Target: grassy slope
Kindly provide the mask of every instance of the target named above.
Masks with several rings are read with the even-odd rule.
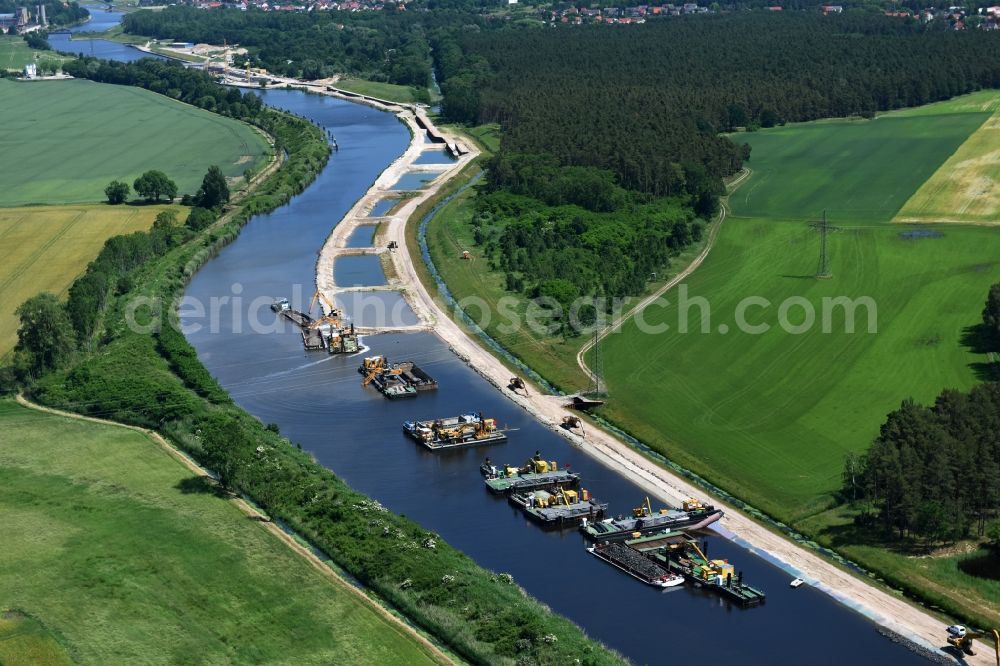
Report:
[[[335,87],[365,95],[396,102],[409,103],[414,102],[413,87],[354,78],[343,78],[333,84]]]
[[[962,343],[963,329],[976,324],[987,287],[1000,278],[996,235],[987,229],[948,227],[941,238],[908,241],[900,237],[901,228],[885,224],[918,187],[989,116],[974,105],[938,105],[937,114],[901,112],[870,121],[824,121],[741,135],[753,145],[752,176],[731,200],[733,214],[706,263],[689,279],[690,294],[709,298],[714,315],[711,333],[648,335],[639,332],[634,323],[609,338],[604,349],[607,380],[613,397],[608,414],[681,462],[779,518],[792,520],[820,509],[837,485],[845,451],[865,449],[887,413],[908,396],[927,401],[945,387],[968,388],[978,379],[973,364],[981,360]],[[777,303],[791,296],[805,297],[819,310],[822,297],[874,298],[878,308],[878,334],[824,334],[819,329],[793,336],[776,327],[764,336],[735,332],[735,306],[746,296],[762,296],[775,304],[768,310],[752,309],[750,320],[776,324]],[[826,207],[843,230],[830,236],[834,280],[812,280],[818,264],[819,236],[804,223]],[[677,325],[675,309],[652,309],[645,319]],[[722,322],[734,330],[723,336],[715,328]]]
[[[428,663],[420,649],[373,611],[335,586],[227,501],[205,491],[190,472],[144,436],[137,432],[40,413],[0,401],[0,511],[4,516],[4,548],[0,550],[0,597],[6,605],[28,612],[60,636],[76,660],[87,663],[264,663]]]
[[[63,295],[72,282],[97,255],[108,237],[148,229],[159,212],[170,207],[165,205],[147,206],[111,206],[104,204],[79,204],[75,205],[16,208],[0,208],[0,290],[3,294],[3,304],[0,308],[0,358],[10,351],[16,341],[17,318],[14,314],[15,307],[41,290]]]
[[[55,63],[61,63],[71,59],[66,56],[62,56],[55,53],[31,49],[20,36],[0,35],[0,69],[21,71],[25,65],[32,62],[39,64],[47,61]]]
[[[131,182],[146,169],[160,169],[177,182],[180,193],[196,191],[208,166],[217,163],[228,177],[239,176],[251,165],[259,163],[268,150],[265,140],[249,126],[136,88],[81,81],[46,82],[29,84],[0,80],[0,127],[17,140],[4,148],[4,164],[19,166],[0,170],[0,207],[39,203],[71,203],[103,200],[103,189],[113,178]]]

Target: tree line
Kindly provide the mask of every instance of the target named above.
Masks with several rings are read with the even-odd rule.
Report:
[[[594,212],[576,205],[546,205],[533,198],[501,190],[477,197],[473,218],[474,238],[490,261],[491,268],[506,276],[506,289],[558,306],[556,327],[562,334],[573,334],[592,323],[597,313],[594,304],[585,304],[574,312],[575,303],[579,297],[603,298],[609,308],[611,299],[640,293],[655,273],[668,267],[673,256],[703,237],[703,224],[681,200],[665,198],[646,203],[634,202],[612,211]],[[572,311],[577,320],[565,318]]]
[[[865,507],[856,522],[893,539],[920,538],[930,542],[953,541],[974,534],[980,537],[987,533],[989,521],[1000,513],[1000,382],[985,382],[967,392],[944,390],[930,407],[907,400],[888,416],[873,444],[864,454],[850,454],[845,461],[843,493],[846,499]],[[1000,284],[994,284],[990,290],[983,313],[983,326],[994,350],[1000,351]],[[991,531],[1000,535],[1000,526]]]
[[[613,172],[622,187],[658,195],[720,193],[719,180],[736,172],[750,156],[733,130],[829,117],[872,116],[876,111],[924,104],[982,88],[1000,86],[1000,36],[987,32],[952,33],[927,28],[915,22],[864,15],[823,16],[810,13],[757,13],[688,17],[633,26],[583,26],[545,30],[492,29],[436,31],[433,50],[444,97],[441,109],[449,119],[469,123],[498,122],[503,130],[503,151],[552,155],[564,166],[593,166]]]
[[[159,11],[141,11],[127,14],[122,21],[127,33],[159,38],[182,39],[213,44],[237,44],[248,49],[251,64],[285,76],[299,77],[312,80],[339,74],[352,74],[364,78],[426,89],[430,84],[430,55],[419,17],[390,9],[380,12],[266,12],[255,9],[244,11],[223,8],[210,10],[174,5]]]

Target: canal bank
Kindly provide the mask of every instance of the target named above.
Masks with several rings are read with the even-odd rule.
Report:
[[[718,599],[690,587],[657,594],[589,556],[577,532],[542,532],[501,500],[483,491],[477,468],[486,452],[496,460],[519,462],[540,448],[547,457],[571,464],[615,513],[624,513],[642,501],[643,489],[578,450],[501,396],[431,333],[389,334],[368,337],[373,352],[416,361],[439,381],[441,389],[410,402],[386,401],[379,393],[361,388],[356,359],[304,353],[296,330],[258,335],[231,325],[248,313],[252,299],[288,295],[305,310],[315,281],[316,250],[326,242],[332,225],[348,213],[384,169],[409,147],[409,131],[392,116],[369,108],[299,92],[274,90],[262,94],[266,101],[312,119],[336,134],[340,149],[314,184],[284,208],[251,221],[240,236],[196,275],[186,295],[201,299],[240,295],[222,306],[219,330],[194,332],[188,336],[204,363],[242,406],[263,421],[273,423],[351,485],[436,532],[487,568],[508,573],[527,591],[638,663],[657,663],[664,658],[662,639],[651,628],[668,626],[679,635],[706,638],[671,648],[671,657],[716,661],[741,659],[750,663],[800,663],[805,653],[811,663],[904,663],[916,657],[880,637],[873,625],[812,589],[789,590],[787,575],[751,553],[717,537],[708,539],[711,556],[729,558],[748,580],[769,592],[766,606],[745,611],[720,605]],[[435,454],[415,445],[399,430],[402,421],[468,412],[483,411],[516,431],[508,441],[488,452],[467,450]],[[709,640],[722,630],[731,640]],[[637,620],[621,623],[623,611]]]
[[[415,262],[423,260],[404,251],[390,254],[399,288],[413,309],[464,363],[495,387],[508,400],[520,406],[544,426],[602,464],[634,481],[648,494],[676,507],[689,498],[704,494],[704,489],[660,466],[610,432],[591,425],[585,432],[561,427],[573,414],[568,397],[542,394],[536,391],[522,393],[509,390],[512,371],[461,328],[453,318],[454,305],[432,293],[417,272]],[[937,658],[950,659],[942,649],[944,621],[902,598],[866,582],[815,551],[809,550],[737,510],[734,506],[716,501],[727,513],[713,531],[759,554],[793,578],[798,578],[883,627],[898,640],[908,642],[916,652]],[[331,260],[354,231],[358,216],[382,196],[387,183],[395,181],[412,162],[412,151],[421,145],[420,135],[414,132],[408,152],[384,171],[352,211],[335,227],[322,252],[317,267],[317,286],[326,293],[335,294]],[[406,248],[406,223],[420,204],[434,198],[432,193],[410,201],[398,210],[385,238]],[[460,167],[448,170],[435,180],[435,191],[460,172],[468,162],[464,160]],[[387,321],[382,331],[401,330],[396,322]],[[985,657],[972,657],[969,663],[988,663]]]

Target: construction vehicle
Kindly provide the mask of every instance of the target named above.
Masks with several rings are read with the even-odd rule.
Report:
[[[522,378],[516,376],[511,378],[509,383],[509,387],[513,392],[522,391],[525,396],[528,397],[528,392],[525,383]]]
[[[311,300],[308,311],[311,314],[319,301],[326,307],[326,312],[321,308],[319,317],[314,319],[309,326],[312,328],[320,328],[324,323],[338,329],[342,328],[341,320],[342,314],[341,310],[334,305],[321,291],[317,290]]]
[[[582,433],[583,427],[583,422],[579,417],[575,416],[566,416],[562,418],[562,427],[567,430],[580,429]]]
[[[985,632],[980,632],[970,629],[963,625],[950,625],[946,630],[948,635],[947,640],[948,644],[966,654],[972,656],[976,654],[973,650],[974,640],[985,636]],[[1000,633],[995,629],[991,631],[994,638],[997,666],[1000,666]]]

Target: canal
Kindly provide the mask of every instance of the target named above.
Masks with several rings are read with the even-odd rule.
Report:
[[[610,505],[612,514],[626,514],[644,499],[641,490],[627,479],[590,459],[566,440],[542,427],[452,354],[441,340],[429,333],[372,336],[363,340],[372,350],[393,360],[415,360],[439,381],[440,389],[408,401],[390,402],[370,388],[362,388],[358,358],[304,352],[297,330],[277,324],[267,306],[273,297],[288,296],[298,308],[305,309],[314,290],[316,256],[331,228],[365,192],[381,171],[407,148],[409,131],[390,114],[345,101],[293,91],[262,92],[264,102],[311,119],[334,134],[340,147],[314,183],[286,206],[250,221],[238,238],[198,272],[185,293],[219,312],[214,322],[186,320],[187,335],[205,365],[244,409],[280,430],[357,489],[436,532],[488,569],[511,573],[521,587],[636,663],[759,664],[925,664],[925,660],[881,636],[874,624],[813,588],[789,589],[789,576],[753,553],[719,537],[708,537],[709,556],[730,559],[750,584],[767,591],[766,605],[746,610],[731,607],[712,594],[685,586],[662,591],[647,587],[588,555],[578,532],[547,532],[528,522],[505,501],[486,492],[477,468],[486,454],[498,463],[521,463],[537,450],[582,474],[585,487]],[[431,454],[404,437],[400,427],[404,420],[450,415],[479,410],[513,429],[507,443],[485,449]],[[97,56],[132,61],[139,51],[106,40]],[[121,15],[97,11],[92,22],[78,29],[92,31],[115,24]]]
[[[636,485],[592,460],[562,438],[542,427],[452,354],[433,333],[370,336],[363,342],[391,360],[415,360],[439,381],[440,389],[408,401],[389,401],[370,388],[362,388],[357,368],[361,359],[303,352],[297,331],[253,332],[247,322],[269,322],[268,304],[272,297],[285,296],[304,309],[313,291],[316,254],[331,229],[391,161],[405,150],[409,137],[406,128],[391,115],[363,106],[294,91],[272,91],[262,94],[266,102],[312,119],[333,132],[340,147],[316,182],[284,208],[250,221],[238,239],[198,272],[186,294],[208,306],[215,298],[220,316],[215,328],[198,320],[203,329],[187,334],[203,362],[243,408],[280,430],[356,488],[436,532],[489,569],[509,573],[530,593],[636,663],[701,662],[852,664],[924,663],[923,659],[881,637],[872,623],[811,588],[790,589],[788,575],[750,552],[718,537],[709,538],[709,556],[729,558],[749,583],[768,592],[765,606],[747,610],[730,607],[708,592],[687,587],[662,592],[646,587],[588,555],[577,532],[546,532],[529,523],[504,500],[486,493],[477,468],[486,454],[498,463],[521,463],[537,450],[583,474],[584,486],[610,505],[613,514],[625,514],[644,499]],[[485,449],[432,454],[417,446],[400,432],[403,420],[451,415],[479,410],[514,429],[507,443]]]

